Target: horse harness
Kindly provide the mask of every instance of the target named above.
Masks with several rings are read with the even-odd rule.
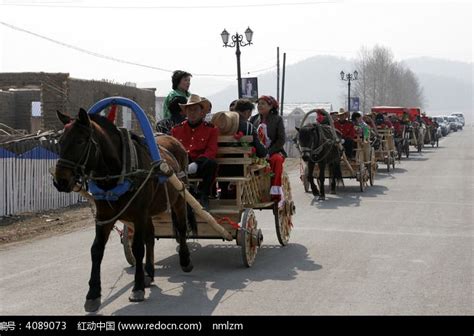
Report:
[[[314,123],[313,132],[319,132],[319,139],[323,138],[322,142],[319,146],[315,148],[311,147],[306,147],[297,145],[298,150],[299,148],[300,153],[309,153],[311,161],[315,163],[318,163],[323,161],[330,154],[331,150],[328,150],[327,153],[317,160],[313,160],[312,158],[317,157],[322,151],[324,147],[328,145],[332,148],[334,146],[338,143],[337,138],[336,140],[328,138],[325,136],[320,136],[324,134],[323,133],[321,129],[321,125],[315,124]]]

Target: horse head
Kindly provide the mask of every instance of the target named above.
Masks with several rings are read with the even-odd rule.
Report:
[[[101,153],[108,153],[109,157],[113,157],[114,150],[103,149],[107,147],[111,148],[110,137],[107,137],[105,131],[95,122],[91,119],[85,110],[81,108],[76,119],[57,111],[57,115],[59,119],[64,125],[63,133],[59,141],[60,152],[59,159],[55,168],[55,173],[54,186],[61,192],[71,192],[84,184],[87,177],[92,170],[96,170],[101,159]],[[108,164],[117,165],[112,158]],[[94,118],[105,118],[98,116],[94,116]],[[121,163],[118,163],[119,168]]]
[[[298,132],[298,141],[297,139],[299,149],[302,156],[303,161],[307,162],[313,159],[313,153],[314,149],[318,146],[317,142],[319,142],[319,137],[317,133],[316,125],[311,124],[309,125],[305,125],[297,130]]]

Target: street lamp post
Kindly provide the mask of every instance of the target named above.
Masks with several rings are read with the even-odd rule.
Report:
[[[351,81],[359,79],[358,78],[358,72],[356,71],[353,72],[353,74],[349,73],[345,74],[344,71],[342,71],[340,72],[341,80],[346,81],[348,81],[348,112],[350,112],[350,93]]]
[[[245,32],[245,37],[248,42],[243,42],[243,35],[237,33],[231,36],[230,35],[225,28],[221,34],[221,37],[225,47],[236,47],[237,66],[238,96],[239,99],[242,98],[241,77],[240,54],[241,56],[240,48],[252,44],[253,31],[248,27]],[[232,42],[229,45],[229,37],[231,37]]]

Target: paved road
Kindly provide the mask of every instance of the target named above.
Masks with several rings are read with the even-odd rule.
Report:
[[[290,176],[298,212],[294,219],[295,227],[290,246],[279,248],[270,213],[258,212],[259,225],[263,227],[265,239],[253,268],[247,269],[241,265],[240,250],[233,244],[206,240],[192,243],[195,269],[191,274],[183,274],[179,267],[173,240],[159,241],[156,246],[156,285],[147,291],[145,303],[131,304],[128,300],[133,278],[133,269],[127,266],[117,234],[113,236],[107,247],[102,268],[103,306],[100,313],[106,315],[141,314],[375,314],[474,314],[473,303],[473,130],[468,128],[442,140],[438,149],[428,149],[421,155],[413,153],[409,160],[404,160],[392,174],[379,172],[375,186],[361,195],[355,181],[346,182],[346,189],[324,202],[316,202],[311,195],[304,193],[295,170]],[[90,265],[89,248],[93,238],[93,228],[7,248],[0,251],[0,272],[1,314],[84,314],[82,306],[86,292]]]

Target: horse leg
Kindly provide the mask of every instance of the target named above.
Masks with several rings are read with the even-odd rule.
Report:
[[[179,243],[179,252],[180,266],[184,272],[192,272],[193,266],[190,257],[190,253],[186,241],[187,226],[186,223],[186,205],[183,199],[180,197],[173,207],[173,211],[175,214],[175,219],[174,223],[178,236],[177,238]]]
[[[329,164],[329,165],[332,176],[331,180],[331,184],[330,193],[332,194],[336,194],[336,180],[337,176],[336,165],[333,163]]]
[[[307,178],[311,186],[311,189],[314,197],[319,195],[319,193],[318,189],[314,182],[314,175],[313,177],[314,171],[315,163],[310,161],[308,163],[308,174]]]
[[[150,287],[154,280],[154,271],[155,273],[154,264],[154,252],[155,238],[154,227],[151,218],[148,218],[145,234],[146,255],[145,268],[146,275],[145,278],[145,287]]]
[[[324,184],[325,180],[325,172],[326,164],[324,161],[319,163],[319,168],[320,172],[319,177],[319,185],[321,186],[320,191],[320,195],[318,199],[319,200],[325,200],[325,188]]]
[[[96,233],[94,241],[91,248],[91,254],[92,266],[90,278],[89,283],[89,290],[86,297],[86,301],[84,306],[85,312],[94,312],[98,310],[101,304],[101,289],[100,270],[105,248],[105,246],[114,223],[102,226],[96,225],[95,228]]]
[[[131,294],[129,297],[129,301],[134,302],[139,302],[144,301],[145,291],[145,276],[143,266],[143,260],[145,252],[145,245],[144,247],[146,228],[149,220],[150,220],[147,213],[140,214],[140,217],[134,221],[134,227],[135,229],[133,237],[132,250],[136,262],[135,265],[135,271],[134,286]]]

